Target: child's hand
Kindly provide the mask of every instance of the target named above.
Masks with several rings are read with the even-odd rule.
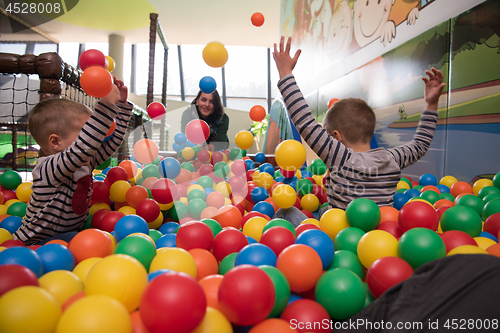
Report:
[[[117,86],[113,84],[112,89],[109,94],[101,98],[105,100],[106,100],[114,105],[118,103],[120,97],[120,93]]]
[[[425,71],[429,78],[422,77],[425,84],[424,97],[427,104],[426,109],[431,110],[437,110],[439,98],[446,84],[442,83],[443,79],[443,76],[441,72],[433,67],[430,71]]]
[[[119,93],[119,101],[124,103],[127,102],[128,94],[128,89],[125,85],[123,81],[118,79],[113,75],[114,81],[114,83],[118,89]]]
[[[297,50],[293,58],[290,55],[291,41],[291,37],[289,37],[285,48],[284,45],[284,36],[282,36],[280,40],[279,51],[275,42],[274,47],[273,57],[276,63],[279,74],[281,78],[291,73],[295,66],[300,55],[301,51],[300,49]]]

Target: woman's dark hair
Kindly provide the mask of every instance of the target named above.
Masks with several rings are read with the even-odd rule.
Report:
[[[224,114],[224,110],[223,105],[222,105],[220,96],[217,90],[215,90],[212,94],[213,100],[214,112],[213,114],[216,119],[223,115]],[[200,90],[197,95],[195,99],[191,102],[191,104],[195,104],[198,99],[200,98],[202,91]]]

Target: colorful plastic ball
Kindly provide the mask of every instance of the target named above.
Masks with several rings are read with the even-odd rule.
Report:
[[[274,306],[276,296],[274,286],[272,281],[268,274],[259,268],[251,265],[241,265],[233,268],[225,274],[219,288],[219,307],[221,311],[229,321],[236,325],[245,326],[255,325],[265,319],[271,312]],[[242,302],[243,298],[246,302]]]
[[[179,224],[175,222],[165,222],[158,230],[163,234],[174,233],[174,232],[179,226]]]
[[[6,230],[11,234],[12,234],[18,230],[22,225],[22,217],[16,216],[9,216],[5,218],[0,222],[0,228],[2,228]]]
[[[153,185],[151,190],[152,198],[160,204],[170,204],[175,200],[179,200],[179,194],[178,189],[176,185],[172,180],[168,179],[158,179]]]
[[[288,281],[289,281],[291,290],[295,292],[303,292],[312,289],[323,272],[322,262],[320,257],[316,251],[307,245],[299,244],[295,244],[288,247],[281,252],[277,259],[276,266],[286,276]]]
[[[26,247],[19,246],[15,246],[6,249],[0,252],[0,265],[7,264],[16,264],[21,265],[30,269],[39,277],[43,274],[43,264],[38,254],[33,250]]]
[[[266,115],[266,111],[263,107],[259,105],[254,105],[250,110],[249,115],[252,120],[256,122],[260,122],[265,119]],[[263,162],[258,162],[261,163]]]
[[[352,227],[356,227],[366,232],[375,229],[379,224],[381,215],[379,207],[372,200],[364,198],[357,198],[348,204],[345,211],[346,215],[347,223]]]
[[[137,215],[141,217],[148,223],[152,222],[157,218],[160,213],[160,208],[158,204],[155,200],[147,198],[143,200],[137,205],[136,210]]]
[[[185,144],[187,139],[184,133],[180,132],[179,132],[174,135],[174,142],[179,145],[183,145]]]
[[[268,197],[269,199],[269,194],[267,190],[264,188],[259,186],[252,189],[251,193],[251,197],[253,202],[256,203],[263,201],[265,201]]]
[[[477,196],[480,190],[485,187],[488,186],[493,186],[493,181],[490,179],[484,178],[476,181],[473,185],[473,193]]]
[[[9,264],[5,263],[0,265],[0,297],[10,290],[20,287],[25,286],[39,286],[39,281],[37,276],[32,270],[25,266],[18,264]]]
[[[147,107],[147,112],[149,117],[154,120],[161,120],[164,116],[166,112],[165,107],[162,103],[158,102],[151,102]]]
[[[218,161],[213,167],[213,169],[214,175],[220,178],[224,178],[228,176],[230,172],[230,168],[227,163],[223,161]]]
[[[363,308],[365,301],[365,291],[361,279],[354,273],[347,269],[341,268],[337,268],[326,272],[320,277],[315,289],[316,301],[324,307],[332,318],[339,320],[343,320],[355,314]]]
[[[28,202],[30,199],[32,192],[33,192],[31,188],[32,184],[31,182],[22,182],[16,189],[16,195],[19,200],[23,202]]]
[[[127,181],[129,179],[127,171],[122,167],[118,166],[110,168],[106,174],[106,182],[108,186],[109,186],[119,180]]]
[[[487,250],[489,247],[494,245],[498,243],[498,242],[490,238],[486,237],[482,237],[478,236],[480,237],[475,237],[474,239],[476,242],[478,247],[484,250]]]
[[[484,222],[483,228],[484,232],[490,233],[491,235],[495,236],[499,235],[500,229],[500,213],[494,213],[489,216]]]
[[[268,317],[274,317],[279,315],[287,305],[289,300],[290,294],[290,286],[285,276],[281,271],[276,268],[272,266],[262,265],[264,266],[259,266],[271,279],[273,283],[275,291],[276,296],[274,305],[272,310]]]
[[[393,203],[393,207],[399,210],[408,202],[410,198],[405,194],[403,193],[396,192],[393,197],[394,202]]]
[[[201,248],[209,251],[212,249],[214,242],[214,236],[212,231],[208,225],[202,222],[194,221],[195,222],[190,222],[180,227],[177,233],[177,237],[176,241],[178,247],[189,251],[190,250],[196,248]]]
[[[36,252],[39,256],[42,262],[44,273],[46,273],[57,270],[67,270],[72,271],[75,267],[75,260],[74,256],[70,250],[65,246],[58,244],[45,244],[36,250]]]
[[[156,246],[151,240],[146,237],[139,234],[133,234],[135,235],[130,235],[121,240],[117,245],[114,251],[114,254],[121,254],[130,256],[134,258],[140,262],[148,272],[151,262],[156,255]]]
[[[253,208],[253,211],[256,211],[266,215],[270,218],[272,218],[275,212],[274,207],[270,203],[265,201],[261,201],[261,202],[256,203]]]
[[[254,138],[251,132],[244,130],[237,133],[234,141],[237,146],[241,149],[246,150],[252,147],[254,142]],[[248,169],[252,169],[256,166],[250,167],[249,168],[247,164]]]
[[[263,233],[263,231],[265,227],[268,222],[268,220],[264,218],[259,216],[255,216],[247,220],[243,226],[242,230],[244,235],[247,236],[251,237],[257,241],[258,242],[259,242]]]
[[[39,279],[40,287],[48,291],[51,295],[55,297],[59,304],[62,305],[72,296],[84,290],[84,284],[81,280],[77,275],[70,271],[64,270],[56,270],[46,273]]]
[[[330,322],[331,319],[329,314],[323,306],[314,300],[299,298],[288,304],[280,316],[280,318],[288,322],[292,328],[296,328],[297,332],[309,332],[314,323]],[[317,325],[313,332],[322,333],[329,333],[332,331],[330,325]],[[293,292],[290,298],[297,297]],[[305,325],[309,324],[309,326]]]
[[[300,200],[301,205],[302,209],[312,212],[314,212],[319,208],[320,204],[319,199],[313,194],[305,194]]]
[[[189,122],[186,126],[185,131],[186,136],[189,141],[196,144],[200,144],[205,142],[208,138],[210,133],[210,129],[208,125],[204,120],[198,119],[194,119]]]
[[[259,266],[263,265],[274,266],[276,265],[277,256],[276,255],[271,248],[266,245],[259,243],[254,243],[246,246],[241,249],[236,257],[235,262],[235,266],[246,265],[250,265]]]
[[[328,266],[326,270],[331,270],[337,268],[342,268],[349,269],[357,275],[362,279],[365,273],[365,269],[359,260],[356,254],[348,250],[339,250],[335,252],[335,254],[332,263]]]
[[[206,333],[210,332],[227,333],[233,333],[233,329],[231,324],[229,321],[218,309],[208,306],[204,317],[202,321],[195,330],[192,331],[192,333]]]
[[[444,185],[448,187],[448,188],[452,188],[451,187],[454,183],[458,181],[455,177],[451,176],[445,176],[441,178],[439,182],[440,185]]]
[[[422,192],[419,197],[433,204],[440,199],[440,194],[433,190],[426,190]]]
[[[354,227],[348,227],[338,232],[334,239],[334,244],[335,250],[347,250],[357,254],[357,249],[358,243],[361,238],[365,233],[364,231],[358,228]]]
[[[196,280],[200,281],[202,279],[208,276],[213,275],[218,273],[218,268],[219,264],[212,253],[204,249],[199,248],[195,248],[188,251],[193,258],[195,262],[197,271]]]
[[[217,86],[216,82],[214,78],[210,76],[205,76],[201,78],[199,82],[199,87],[202,92],[206,94],[211,94],[216,90]]]
[[[214,255],[218,261],[222,261],[225,257],[231,253],[239,252],[242,248],[248,245],[248,241],[244,234],[240,231],[235,229],[224,229],[216,235],[214,239],[213,252]]]
[[[490,216],[496,213],[500,212],[500,199],[494,199],[489,201],[484,205],[482,215],[483,220],[487,220]]]
[[[455,248],[446,254],[449,256],[459,254],[487,254],[489,253],[485,250],[477,246],[469,245],[463,245]]]
[[[311,162],[310,169],[313,175],[322,175],[326,173],[327,169],[327,168],[324,162],[320,159],[315,159]]]
[[[321,216],[319,225],[321,230],[325,232],[334,240],[337,234],[342,230],[349,227],[346,218],[346,214],[344,210],[338,208],[334,208],[328,210]]]
[[[197,271],[196,264],[193,258],[189,253],[189,252],[181,248],[173,247],[164,247],[157,251],[157,254],[151,263],[150,268],[150,272],[152,272],[161,269],[169,269],[173,270],[177,272],[183,272],[195,278],[197,275]]]
[[[82,71],[85,71],[88,67],[93,66],[97,66],[101,67],[106,68],[106,56],[100,51],[96,49],[90,49],[81,53],[80,57],[79,58],[79,66]]]
[[[126,202],[126,192],[131,188],[131,184],[129,182],[122,180],[121,180],[114,182],[110,187],[110,199],[114,202]]]
[[[450,188],[450,193],[455,197],[462,193],[468,193],[473,194],[473,190],[470,184],[464,181],[456,181]]]
[[[175,201],[173,205],[168,211],[168,215],[171,219],[175,221],[179,221],[186,217],[188,213],[188,208],[186,204],[184,202],[180,201]]]
[[[278,145],[275,150],[275,158],[277,165],[286,170],[294,170],[298,169],[305,163],[306,157],[306,152],[304,147],[299,141],[293,140],[285,140]]]
[[[158,167],[161,177],[166,178],[175,179],[179,174],[181,170],[181,166],[178,160],[174,158],[170,157],[165,157],[160,163]]]
[[[444,232],[440,235],[445,245],[447,253],[453,249],[459,246],[466,245],[470,245],[477,246],[477,244],[473,237],[466,233],[462,231],[456,230],[451,230]]]
[[[106,68],[98,66],[90,66],[84,70],[80,77],[80,84],[83,91],[87,94],[93,97],[98,98],[104,97],[110,93],[113,87],[113,79],[111,75]]]
[[[466,194],[458,197],[457,197],[455,201],[455,205],[464,205],[474,209],[479,215],[481,215],[484,207],[484,203],[482,199],[475,195],[470,194]]]
[[[133,151],[134,156],[137,161],[143,164],[148,164],[153,162],[158,157],[159,149],[155,142],[149,139],[141,139],[134,144]]]
[[[224,46],[220,43],[216,42],[211,42],[206,45],[202,52],[202,56],[206,64],[211,67],[216,68],[224,66],[228,59],[228,53]]]
[[[413,268],[403,259],[396,257],[385,257],[377,260],[370,266],[367,272],[367,280],[368,287],[371,293],[375,298],[379,298],[386,290],[412,276],[413,272]]]
[[[390,256],[398,256],[398,240],[391,234],[382,230],[372,230],[363,235],[358,242],[357,251],[358,257],[365,268],[369,268],[374,261],[383,257]]]
[[[167,233],[169,234],[165,234],[159,238],[156,242],[156,245],[157,249],[163,248],[166,247],[177,247],[176,243],[176,239],[177,235],[173,233]]]
[[[15,190],[22,183],[22,179],[20,175],[16,171],[10,170],[8,170],[3,172],[0,176],[0,184],[4,189],[9,190]]]
[[[268,229],[263,232],[259,242],[269,247],[275,254],[277,256],[286,248],[291,245],[295,243],[295,237],[293,233],[289,230],[284,227],[276,226]]]
[[[238,254],[239,253],[230,253],[221,260],[219,266],[219,272],[217,272],[221,275],[224,275],[230,270],[235,267],[235,263],[236,257]]]
[[[444,243],[440,236],[434,231],[424,228],[414,228],[405,232],[400,238],[397,248],[398,256],[410,264],[415,269],[424,264],[433,260],[441,258],[446,255],[446,248]]]
[[[455,206],[451,207],[444,212],[441,218],[440,224],[441,228],[444,232],[451,230],[459,230],[467,233],[472,237],[477,237],[480,233],[482,229],[482,223],[480,215],[473,209],[467,206]]]
[[[427,173],[422,175],[421,175],[419,179],[419,185],[425,186],[427,185],[431,185],[435,186],[438,184],[437,179],[434,175]]]
[[[437,230],[439,224],[439,220],[438,215],[435,209],[431,206],[423,202],[416,201],[414,202],[409,202],[401,208],[399,213],[398,222],[403,232],[416,227],[429,229],[435,231]]]
[[[123,217],[117,222],[115,226],[114,233],[115,238],[119,241],[123,239],[129,235],[133,233],[138,233],[149,234],[149,228],[147,223],[145,219],[140,216],[136,215],[128,215]]]
[[[315,230],[311,229],[303,232],[299,235],[295,241],[295,244],[303,244],[308,246],[312,248],[317,252],[321,259],[323,267],[325,270],[331,263],[333,261],[335,249],[333,240],[324,232],[320,230]]]
[[[112,72],[114,70],[115,66],[115,62],[113,58],[109,56],[105,56],[106,62],[108,64],[107,67],[106,67],[109,72]]]
[[[54,297],[48,292],[42,288],[37,286],[22,286],[8,292],[0,298],[0,331],[5,332],[31,332],[48,333],[55,332],[61,313],[60,305]]]
[[[251,17],[251,22],[254,26],[259,27],[263,25],[265,20],[265,19],[263,14],[259,12],[255,12]]]

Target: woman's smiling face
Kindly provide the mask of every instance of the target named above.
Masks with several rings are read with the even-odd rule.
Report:
[[[197,100],[196,103],[197,106],[202,118],[205,119],[214,112],[213,96],[214,95],[210,94],[201,93],[201,94]]]

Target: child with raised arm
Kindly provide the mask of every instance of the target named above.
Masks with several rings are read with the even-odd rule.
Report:
[[[329,171],[325,185],[328,197],[329,208],[345,208],[352,200],[362,197],[370,199],[380,206],[392,205],[394,194],[401,177],[401,170],[423,157],[430,146],[436,126],[438,101],[444,87],[442,72],[434,68],[426,72],[429,78],[422,78],[425,84],[424,95],[426,106],[422,113],[419,123],[412,141],[399,147],[370,149],[370,141],[375,129],[375,113],[362,99],[349,98],[338,101],[327,111],[322,126],[314,119],[310,109],[295,81],[292,72],[302,51],[298,50],[293,57],[290,57],[291,37],[285,45],[284,36],[280,39],[279,50],[275,43],[273,55],[280,77],[278,87],[282,95],[292,121],[303,138],[311,148],[325,163]]]
[[[110,157],[122,143],[132,110],[132,104],[127,102],[128,90],[121,80],[114,78],[114,84],[111,92],[99,100],[93,113],[87,106],[74,101],[63,99],[51,99],[40,102],[30,111],[28,122],[29,131],[46,156],[38,158],[37,164],[33,170],[33,190],[22,225],[13,235],[13,239],[18,239],[29,245],[38,243],[42,244],[55,238],[69,241],[81,228],[87,219],[92,191],[92,171]],[[103,143],[103,141],[113,122],[115,118],[116,128],[111,138]]]

